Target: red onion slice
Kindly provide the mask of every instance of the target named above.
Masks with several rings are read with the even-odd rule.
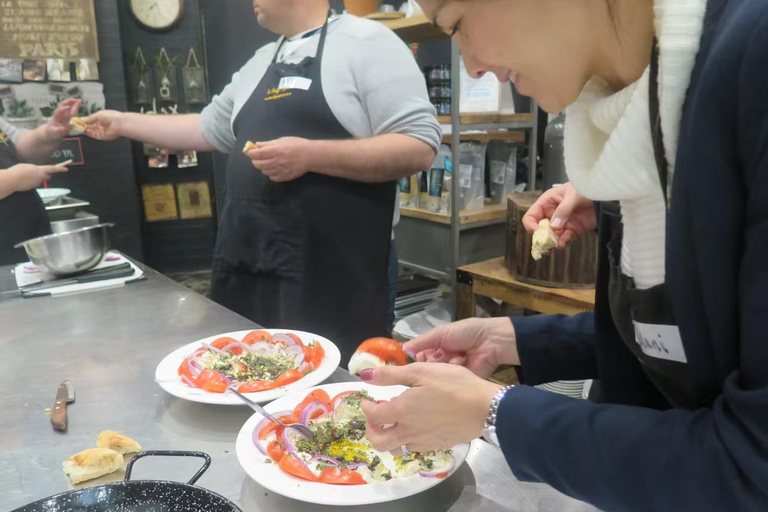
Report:
[[[301,415],[299,422],[304,425],[308,427],[313,414],[319,410],[323,410],[324,416],[329,416],[330,412],[326,406],[320,402],[313,402],[305,407]]]
[[[230,354],[224,351],[214,347],[208,344],[203,343],[203,347],[220,355],[226,356],[230,356]]]
[[[286,347],[294,346],[298,346],[295,340],[291,337],[283,333],[279,333],[272,336],[273,342],[282,344]]]
[[[292,358],[297,366],[301,365],[305,359],[305,355],[304,351],[302,347],[298,345],[293,345],[284,349],[284,352]]]
[[[190,378],[185,375],[181,375],[181,379],[184,383],[190,387],[195,388],[197,388],[197,386]]]
[[[197,378],[201,372],[201,367],[189,359],[187,359],[186,362],[187,368],[191,375],[195,378]]]
[[[333,458],[328,456],[318,455],[318,456],[311,457],[310,462],[324,462],[322,463],[338,466],[342,463],[341,462]]]
[[[435,478],[443,474],[448,473],[454,469],[455,465],[455,458],[451,455],[447,455],[449,462],[448,467],[442,468],[438,471],[434,470],[426,471],[420,471],[419,474],[420,476],[430,478]]]
[[[255,355],[262,356],[269,354],[274,350],[274,347],[267,342],[258,342],[249,346],[248,349],[250,353]]]
[[[246,353],[250,352],[250,347],[247,345],[241,342],[234,342],[222,348],[221,350],[226,353],[231,354],[232,349],[237,347],[241,348],[243,352],[240,353]]]
[[[260,432],[272,421],[265,417],[258,423],[254,430],[252,434],[252,439],[257,448],[263,455],[267,455],[266,449],[263,445],[259,437]],[[280,419],[285,416],[289,416],[294,413],[291,411],[283,411],[278,413],[272,414],[275,418]]]
[[[299,455],[296,445],[296,439],[304,439],[304,437],[301,433],[296,430],[291,428],[284,429],[282,437],[285,450],[298,459],[303,461]]]

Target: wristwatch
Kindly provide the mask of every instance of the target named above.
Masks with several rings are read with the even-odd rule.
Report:
[[[488,415],[485,421],[485,427],[483,433],[483,437],[490,443],[498,447],[501,447],[496,432],[496,426],[498,409],[504,397],[508,391],[515,387],[511,385],[502,388],[495,394],[491,402]]]

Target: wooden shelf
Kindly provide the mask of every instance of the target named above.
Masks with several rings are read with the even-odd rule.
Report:
[[[441,39],[448,39],[448,35],[433,26],[425,15],[420,15],[409,18],[405,18],[393,20],[382,20],[381,23],[391,29],[399,36],[407,42],[412,42],[429,41]]]
[[[461,115],[461,125],[476,124],[501,123],[532,123],[534,119],[533,113],[507,114],[483,113],[465,113]],[[451,115],[442,115],[438,117],[440,124],[451,124]]]
[[[470,211],[461,211],[459,217],[461,226],[476,223],[502,219],[506,218],[507,209],[506,205],[486,205],[482,210]],[[400,207],[400,212],[402,216],[434,222],[447,225],[451,224],[451,214],[436,213],[420,208]]]
[[[460,138],[462,142],[471,141],[483,143],[487,143],[493,140],[500,140],[510,142],[526,143],[526,133],[521,131],[490,131],[486,133],[463,133]],[[443,136],[442,140],[444,144],[452,144],[452,134],[447,134]]]

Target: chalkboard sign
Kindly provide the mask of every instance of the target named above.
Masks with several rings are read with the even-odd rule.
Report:
[[[61,163],[72,159],[72,163],[68,167],[76,166],[80,166],[84,165],[84,156],[82,146],[82,140],[78,137],[72,137],[68,138],[65,138],[59,148],[52,155],[50,160],[52,164]]]
[[[7,58],[40,60],[45,59],[63,59],[70,61],[87,58],[99,61],[99,52],[93,0],[0,0],[0,56]]]

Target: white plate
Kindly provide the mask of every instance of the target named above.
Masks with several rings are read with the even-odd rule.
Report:
[[[205,344],[209,344],[221,337],[229,337],[239,340],[254,330],[241,331],[220,334],[188,344],[174,351],[163,359],[156,369],[155,380],[164,390],[174,396],[194,402],[222,405],[245,405],[238,397],[231,393],[212,393],[190,387],[183,383],[177,372],[180,365],[186,357]],[[292,333],[298,335],[304,344],[319,342],[325,351],[325,357],[318,368],[301,379],[283,387],[256,393],[250,393],[246,396],[259,403],[265,403],[281,397],[291,392],[316,386],[326,380],[338,368],[340,361],[340,353],[337,347],[330,341],[323,337],[305,332],[288,329],[261,329],[271,334],[282,333]]]
[[[47,205],[64,198],[70,194],[72,190],[61,188],[49,188],[45,189],[37,189],[37,194],[42,198],[43,203]]]
[[[249,477],[268,490],[296,500],[324,505],[345,506],[365,505],[393,501],[423,492],[441,483],[443,479],[421,477],[417,475],[373,484],[350,486],[338,486],[305,481],[294,477],[284,472],[276,464],[266,463],[267,458],[255,446],[252,439],[252,432],[263,418],[260,414],[254,414],[245,424],[238,435],[236,443],[236,452],[239,462]],[[360,382],[350,382],[325,385],[290,394],[265,406],[265,410],[272,413],[291,410],[303,400],[313,389],[323,389],[332,397],[341,392],[349,390],[367,390],[375,399],[390,399],[400,395],[408,388],[402,386],[378,387]],[[469,452],[469,443],[452,448],[456,464],[451,475],[463,464]]]

